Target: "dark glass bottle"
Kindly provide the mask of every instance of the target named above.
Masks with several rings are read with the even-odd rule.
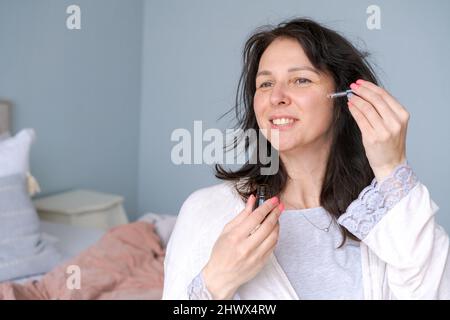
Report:
[[[268,197],[269,188],[267,184],[261,184],[257,186],[256,197],[255,209],[262,205],[267,199]]]

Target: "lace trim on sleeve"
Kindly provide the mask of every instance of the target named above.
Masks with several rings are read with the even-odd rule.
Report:
[[[338,222],[350,232],[362,240],[366,237],[371,230],[382,218],[385,214],[413,189],[418,182],[417,177],[409,165],[407,161],[396,167],[390,175],[380,183],[374,178],[369,186],[363,189],[358,198],[350,204],[345,213],[339,217]]]
[[[204,281],[202,273],[201,271],[192,281],[189,285],[188,288],[188,294],[189,300],[213,300],[213,298],[211,294],[208,290],[204,282]],[[233,295],[233,300],[241,300],[239,294],[235,293],[234,297]]]
[[[203,279],[202,272],[200,272],[192,281],[189,285],[188,288],[188,292],[189,300],[213,300],[212,296],[206,287],[206,286]]]

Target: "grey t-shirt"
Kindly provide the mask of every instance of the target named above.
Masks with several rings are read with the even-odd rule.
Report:
[[[300,210],[285,210],[280,217],[280,235],[274,253],[279,263],[287,276],[300,299],[364,299],[363,292],[360,249],[358,242],[347,238],[346,244],[340,248],[336,248],[342,243],[342,236],[336,221],[331,223],[331,215],[322,207],[318,207]],[[329,232],[324,231],[329,226]]]

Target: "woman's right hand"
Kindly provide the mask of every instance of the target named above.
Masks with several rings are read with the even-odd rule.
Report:
[[[204,280],[206,287],[214,299],[231,299],[236,291],[240,286],[256,276],[263,267],[274,249],[279,237],[279,217],[284,208],[283,204],[279,204],[277,196],[264,202],[263,204],[253,211],[256,199],[252,194],[248,199],[245,208],[232,220],[226,224],[221,234],[214,245],[210,258],[208,262],[202,271]]]

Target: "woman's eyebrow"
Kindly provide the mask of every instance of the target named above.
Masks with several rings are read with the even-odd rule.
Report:
[[[320,72],[314,68],[309,66],[302,66],[300,67],[295,67],[288,69],[288,72],[292,72],[296,71],[307,70],[314,72],[319,75],[320,75]],[[273,74],[271,72],[266,70],[261,70],[263,71],[259,71],[256,76],[257,77],[261,75],[269,75]]]
[[[288,72],[290,72],[302,70],[307,70],[317,73],[319,76],[320,74],[320,72],[316,69],[312,67],[308,66],[304,66],[300,67],[296,67],[288,69]]]

